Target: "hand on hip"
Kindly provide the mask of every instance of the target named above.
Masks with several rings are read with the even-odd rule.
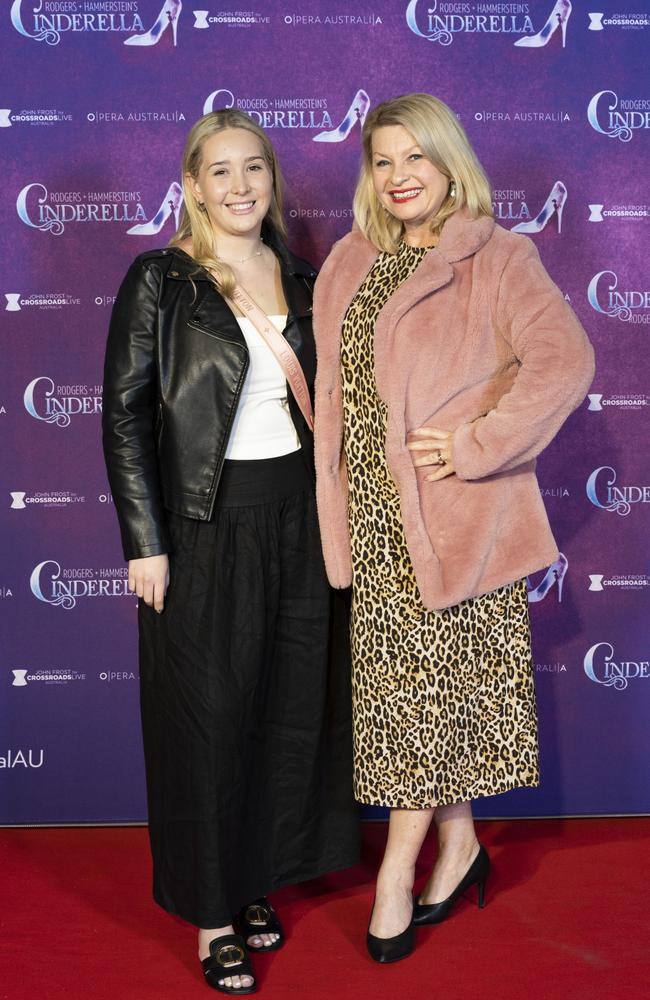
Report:
[[[426,426],[409,431],[407,446],[411,453],[415,467],[432,467],[430,473],[424,477],[428,481],[438,481],[454,473],[452,450],[452,433],[437,428]]]

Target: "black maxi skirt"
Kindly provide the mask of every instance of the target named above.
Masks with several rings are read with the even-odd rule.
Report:
[[[204,522],[170,514],[170,584],[162,616],[139,602],[141,703],[147,782],[150,839],[154,866],[154,899],[166,910],[204,928],[226,926],[241,907],[275,889],[355,864],[358,858],[358,808],[353,800],[348,617],[342,596],[331,593],[324,572],[312,482],[300,451],[277,459],[225,462],[213,520]]]

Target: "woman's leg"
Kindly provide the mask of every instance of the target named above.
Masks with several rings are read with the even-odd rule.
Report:
[[[407,927],[411,914],[413,885],[417,858],[433,817],[437,828],[439,847],[438,858],[429,879],[420,896],[419,902],[428,904],[445,900],[464,876],[478,852],[479,847],[475,832],[470,802],[463,802],[431,809],[415,810],[393,809],[390,814],[388,839],[383,860],[378,873],[375,904],[369,932],[380,938],[388,938],[400,933]]]
[[[426,884],[419,897],[419,903],[430,904],[443,901],[448,897],[466,873],[478,852],[479,846],[476,836],[470,802],[462,802],[435,808],[434,818],[437,829],[439,849],[437,861]]]
[[[388,837],[383,860],[377,876],[376,895],[369,931],[373,935],[380,938],[390,938],[403,932],[411,920],[413,902],[412,895],[416,861],[430,825],[433,813],[432,809],[413,810],[391,809]]]

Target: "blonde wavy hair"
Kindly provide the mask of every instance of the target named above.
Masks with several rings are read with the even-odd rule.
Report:
[[[439,236],[446,220],[460,209],[467,208],[473,218],[493,215],[490,184],[464,130],[449,107],[437,98],[425,93],[412,93],[394,98],[378,105],[367,117],[362,130],[362,163],[353,202],[354,218],[363,235],[379,249],[391,253],[396,252],[404,232],[403,224],[383,207],[374,190],[372,175],[372,138],[376,129],[386,126],[402,126],[412,135],[424,154],[450,181],[450,189],[431,224],[431,235]],[[451,194],[451,181],[455,183],[455,194]]]
[[[197,201],[191,182],[197,179],[201,168],[204,143],[214,135],[226,129],[243,129],[253,134],[260,140],[264,158],[271,172],[273,193],[270,207],[262,225],[283,239],[287,236],[282,212],[284,183],[274,149],[267,135],[246,113],[233,109],[223,109],[208,113],[199,119],[191,129],[186,142],[182,162],[182,184],[184,200],[179,227],[170,242],[170,246],[179,245],[189,237],[192,241],[192,255],[198,265],[206,269],[220,293],[226,296],[231,294],[236,283],[231,267],[214,254],[214,232],[207,212]]]

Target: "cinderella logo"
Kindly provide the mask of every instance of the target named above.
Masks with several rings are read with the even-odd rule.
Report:
[[[410,30],[418,36],[432,42],[447,46],[451,44],[455,33],[473,33],[534,34],[534,27],[530,17],[512,13],[498,14],[443,13],[443,8],[453,6],[449,4],[441,5],[439,10],[438,0],[430,0],[422,4],[419,0],[410,0],[406,10],[406,22]],[[424,12],[418,11],[418,7],[426,8]],[[463,8],[468,8],[464,3]]]
[[[24,404],[27,411],[32,417],[38,420],[63,427],[69,426],[71,422],[71,417],[82,414],[97,414],[102,412],[102,399],[101,394],[92,394],[89,390],[82,395],[67,392],[67,387],[59,386],[56,395],[54,381],[45,375],[31,381],[26,388],[24,394]],[[68,387],[75,390],[77,387]]]
[[[17,214],[25,225],[58,236],[64,232],[66,223],[97,223],[120,222],[140,223],[146,220],[144,209],[139,200],[139,192],[110,192],[111,201],[102,200],[106,195],[102,192],[88,192],[84,201],[81,192],[76,191],[50,194],[44,185],[35,181],[25,186],[19,193],[16,203]]]
[[[650,661],[629,661],[617,662],[613,661],[614,649],[610,643],[600,642],[592,646],[587,652],[584,659],[584,670],[588,678],[593,682],[620,690],[626,690],[631,679],[641,679],[650,677]]]
[[[625,291],[618,290],[618,278],[615,272],[608,270],[604,270],[595,274],[590,281],[587,294],[588,300],[593,309],[602,314],[619,319],[625,322],[642,323],[650,321],[650,316],[640,315],[635,315],[635,310],[650,309],[650,291],[629,290]],[[607,286],[607,294],[603,295],[602,284]]]
[[[203,104],[203,113],[207,114],[217,108],[241,108],[263,128],[306,129],[317,129],[322,130],[311,138],[316,142],[338,143],[344,141],[357,124],[361,127],[365,121],[370,105],[370,98],[365,90],[359,89],[354,96],[339,125],[334,127],[325,99],[287,99],[279,97],[274,100],[267,98],[237,100],[232,91],[221,87],[210,93]]]
[[[126,40],[124,44],[155,44],[161,32],[157,33],[155,40],[144,42],[137,40],[153,35],[157,22],[149,32],[145,32],[143,23],[138,13],[116,11],[116,8],[127,7],[126,3],[100,2],[82,5],[93,9],[82,12],[75,9],[83,4],[67,3],[45,3],[41,0],[34,4],[34,0],[13,0],[10,13],[11,21],[15,30],[25,37],[51,45],[59,45],[62,33],[137,32],[142,33]],[[180,10],[181,0],[167,0],[158,21],[167,7],[173,4]],[[175,20],[172,26],[175,34]]]
[[[622,516],[627,516],[630,512],[632,503],[650,503],[650,486],[616,486],[617,473],[614,468],[607,466],[596,468],[587,479],[586,489],[587,497],[594,506],[600,509],[614,512]]]
[[[589,102],[587,114],[588,120],[592,128],[596,131],[611,138],[617,138],[623,142],[630,142],[636,129],[650,129],[650,99],[630,99],[620,100],[614,91],[605,90],[595,94]],[[606,112],[602,106],[607,105]]]
[[[128,588],[128,576],[122,575],[129,572],[122,568],[97,570],[84,568],[76,569],[62,569],[59,563],[53,560],[45,560],[37,565],[33,570],[30,577],[30,588],[34,596],[40,601],[67,609],[74,608],[79,597],[134,597]]]

